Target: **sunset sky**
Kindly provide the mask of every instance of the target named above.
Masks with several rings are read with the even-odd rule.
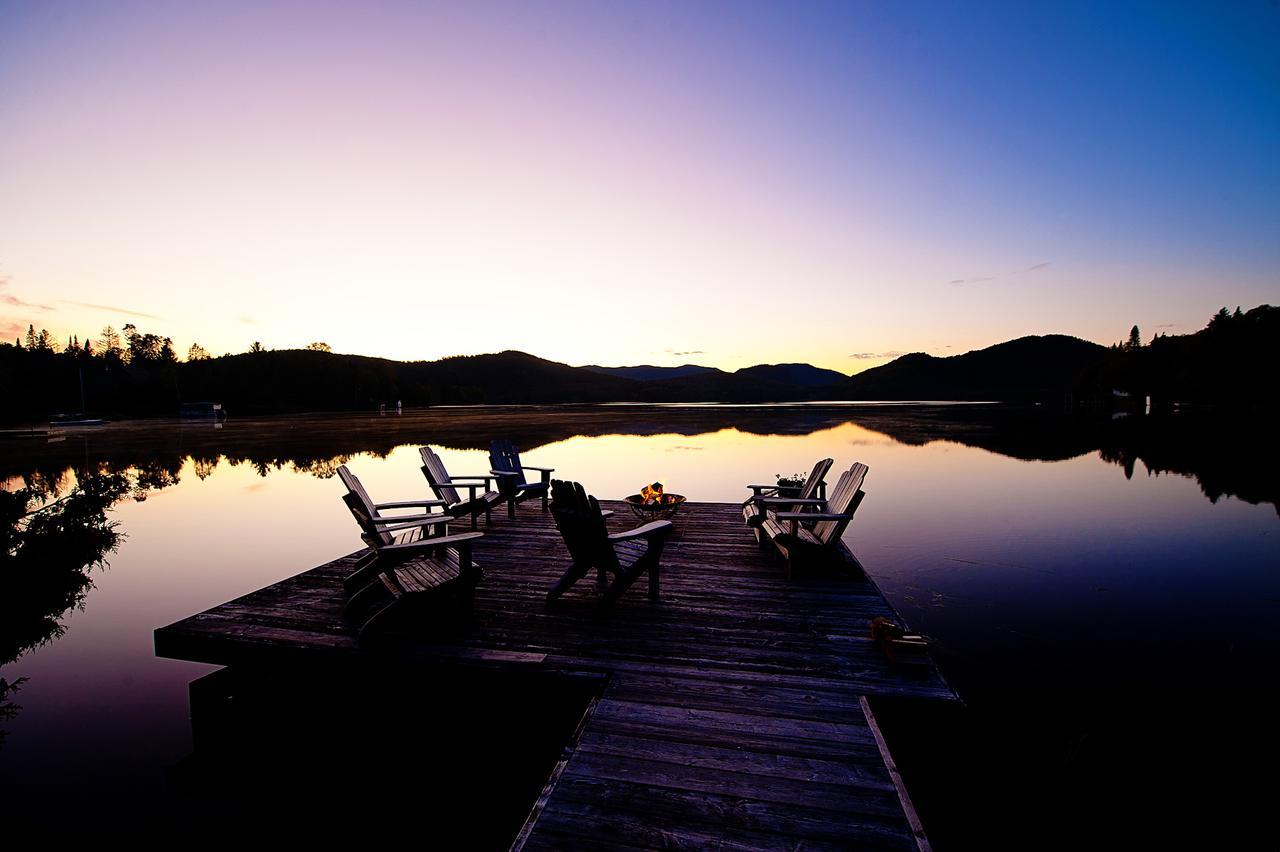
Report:
[[[128,323],[221,353],[328,341],[336,351],[412,359],[516,348],[574,364],[699,363],[731,369],[762,362],[805,361],[851,373],[910,350],[950,355],[1029,333],[1063,332],[1110,344],[1136,323],[1149,334],[1197,330],[1218,307],[1280,302],[1280,3],[1268,0],[1216,4],[704,3],[254,3],[0,2],[0,336],[11,339],[32,323],[64,337]]]

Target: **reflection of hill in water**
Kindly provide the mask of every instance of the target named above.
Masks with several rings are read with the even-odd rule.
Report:
[[[1185,416],[1108,421],[1055,416],[1034,410],[994,406],[756,407],[559,406],[518,408],[434,409],[397,416],[323,415],[232,421],[219,430],[208,424],[148,421],[118,424],[96,430],[83,430],[51,444],[11,440],[0,445],[0,477],[22,476],[27,480],[56,481],[72,469],[136,470],[145,488],[160,488],[174,481],[188,457],[202,479],[222,462],[251,464],[262,474],[285,467],[326,478],[352,455],[365,452],[383,457],[398,446],[428,444],[455,449],[484,450],[494,437],[508,437],[526,450],[578,436],[679,434],[692,436],[730,429],[757,435],[806,435],[850,422],[908,445],[950,441],[1020,459],[1057,461],[1099,451],[1103,459],[1125,466],[1129,476],[1139,461],[1152,473],[1171,472],[1196,478],[1211,501],[1230,494],[1252,503],[1280,503],[1275,456],[1267,437],[1268,423]]]

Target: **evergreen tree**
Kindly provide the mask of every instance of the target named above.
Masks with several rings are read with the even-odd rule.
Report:
[[[111,325],[103,327],[99,341],[100,350],[105,357],[110,357],[119,358],[121,354],[121,339],[120,335]]]
[[[1136,350],[1142,347],[1140,336],[1140,332],[1139,328],[1135,323],[1130,332],[1126,348],[1130,350]]]

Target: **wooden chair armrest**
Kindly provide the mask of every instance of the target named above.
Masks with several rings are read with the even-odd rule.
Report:
[[[610,542],[619,542],[639,538],[648,538],[660,534],[666,535],[674,528],[674,524],[669,520],[656,520],[626,532],[608,535]]]
[[[453,520],[450,516],[441,514],[430,516],[433,520],[425,521],[418,521],[402,523],[384,523],[380,525],[385,532],[393,533],[407,529],[427,527],[436,527],[442,524],[446,525]]]
[[[425,507],[445,505],[445,501],[437,499],[432,500],[402,501],[373,504],[376,509],[408,508],[419,507]]]
[[[421,539],[414,542],[386,545],[378,548],[378,552],[403,552],[416,549],[430,549],[443,546],[468,543],[476,539],[483,537],[484,533],[480,532],[469,532],[432,538]]]
[[[536,470],[541,472],[548,473],[553,472],[556,468],[546,467],[541,467],[521,464],[521,468],[527,470]]]
[[[833,521],[848,520],[853,517],[851,513],[836,514],[832,513],[794,512],[785,512],[775,514],[776,519],[782,521],[789,521],[793,520],[802,521]]]
[[[474,480],[481,481],[486,484],[494,479],[494,476],[490,475],[469,475],[461,476],[450,476],[450,484],[455,484],[462,480]]]
[[[602,509],[600,512],[601,517],[606,519],[614,516],[615,513],[614,510]]]
[[[377,526],[386,527],[390,525],[395,525],[400,528],[408,526],[420,526],[437,524],[446,522],[450,520],[448,515],[441,513],[431,513],[429,514],[381,517],[372,520]]]
[[[516,471],[503,471],[491,470],[490,473],[496,477],[517,477],[521,475],[521,473]]]
[[[822,499],[812,498],[772,497],[761,497],[754,500],[753,502],[769,505],[825,505],[827,501]]]

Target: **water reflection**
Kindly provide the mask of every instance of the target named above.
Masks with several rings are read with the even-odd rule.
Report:
[[[107,554],[115,550],[120,536],[115,522],[107,519],[107,510],[130,490],[140,486],[123,473],[98,473],[72,482],[65,473],[54,478],[33,476],[28,487],[0,491],[0,609],[0,667],[12,662],[24,653],[61,635],[66,630],[60,619],[68,610],[81,607],[92,582],[88,572],[104,565]],[[0,721],[13,719],[20,708],[11,696],[27,679],[0,680]]]
[[[656,479],[697,500],[740,500],[744,484],[807,468],[821,456],[870,464],[867,499],[845,539],[911,625],[930,636],[945,674],[968,702],[961,719],[902,723],[895,747],[939,848],[967,848],[999,826],[1010,831],[1010,812],[1022,813],[1026,827],[1079,823],[1081,833],[1101,826],[1110,800],[1132,808],[1132,797],[1113,787],[1201,790],[1198,777],[1229,777],[1237,767],[1219,754],[1187,757],[1189,738],[1220,744],[1223,730],[1235,732],[1239,754],[1276,755],[1271,728],[1241,708],[1269,709],[1280,645],[1280,555],[1276,536],[1277,470],[1266,421],[1134,417],[1115,422],[1085,421],[996,408],[605,409],[568,407],[432,411],[383,418],[348,415],[229,422],[223,430],[178,423],[123,424],[66,434],[60,442],[0,444],[0,473],[10,491],[29,486],[48,500],[68,494],[82,473],[128,475],[131,489],[109,514],[127,533],[82,611],[74,608],[60,618],[70,629],[1,672],[10,682],[27,675],[0,773],[0,798],[31,822],[62,825],[74,800],[74,818],[87,825],[125,813],[206,814],[207,800],[157,793],[157,778],[191,751],[186,685],[211,667],[154,658],[151,630],[315,566],[360,545],[331,472],[349,460],[371,490],[392,500],[426,496],[415,446],[431,443],[458,475],[483,472],[489,438],[509,435],[529,461],[585,481],[596,494],[618,497]],[[1210,695],[1227,719],[1208,720],[1200,695]],[[956,743],[973,743],[973,753],[946,751]],[[1099,776],[1126,782],[1099,787]]]
[[[692,437],[724,432],[760,436],[804,436],[850,424],[913,447],[948,441],[1022,460],[1061,461],[1096,452],[1104,460],[1121,466],[1130,479],[1140,464],[1149,475],[1171,473],[1195,478],[1211,502],[1227,496],[1280,506],[1280,477],[1268,418],[1230,419],[1192,414],[1124,418],[1118,421],[1059,416],[1039,411],[992,406],[848,407],[595,407],[563,406],[518,408],[436,409],[392,417],[352,414],[232,421],[223,428],[172,422],[133,422],[61,435],[47,443],[9,441],[0,445],[0,478],[17,477],[34,491],[56,492],[76,470],[137,471],[141,494],[175,484],[187,460],[197,478],[206,479],[222,464],[246,464],[261,477],[282,469],[328,479],[357,453],[384,458],[398,446],[426,444],[458,450],[483,450],[493,438],[506,437],[526,451],[578,437],[678,435]]]

